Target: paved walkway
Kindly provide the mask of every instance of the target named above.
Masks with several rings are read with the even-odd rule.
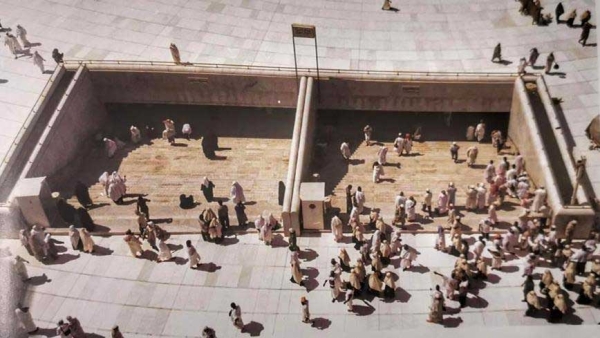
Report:
[[[27,268],[34,281],[24,291],[22,303],[31,307],[32,315],[40,327],[47,328],[68,315],[77,315],[86,331],[105,336],[113,325],[118,324],[127,337],[160,336],[168,337],[199,336],[205,324],[214,327],[219,337],[247,336],[236,332],[227,315],[229,303],[233,301],[239,304],[251,335],[270,336],[294,336],[339,337],[370,331],[407,330],[424,330],[439,326],[425,322],[430,302],[430,289],[442,281],[433,271],[449,274],[456,258],[433,250],[434,235],[403,235],[404,242],[419,250],[416,267],[410,271],[400,271],[398,258],[385,269],[397,275],[396,300],[384,301],[377,298],[355,302],[357,313],[349,313],[341,302],[332,303],[328,288],[322,286],[329,271],[329,260],[336,256],[340,247],[347,247],[353,261],[359,256],[350,244],[334,243],[329,233],[316,237],[300,237],[297,242],[303,251],[301,257],[303,273],[308,278],[306,288],[290,283],[289,252],[283,239],[277,235],[275,248],[270,248],[259,242],[255,234],[226,239],[226,246],[204,242],[197,236],[173,236],[169,242],[177,257],[175,261],[161,263],[132,257],[121,237],[93,237],[97,245],[95,254],[77,253],[61,245],[61,256],[55,264],[41,265],[13,240],[2,240],[0,246],[4,253],[20,254],[31,262]],[[447,305],[453,314],[447,315],[444,323],[445,327],[510,329],[509,326],[528,326],[547,325],[544,319],[524,317],[525,304],[520,301],[522,296],[521,285],[524,259],[518,258],[508,261],[503,271],[493,273],[477,292],[469,294],[468,306],[459,311],[457,302],[448,300]],[[575,304],[573,313],[564,318],[567,324],[594,325],[600,321],[600,309]],[[188,269],[186,253],[182,248],[188,238],[196,245],[206,266],[200,271]],[[317,329],[301,323],[299,299],[303,294],[309,298],[313,318],[317,319]],[[562,278],[559,270],[551,269],[555,278]],[[569,292],[570,298],[575,299],[577,293]],[[540,273],[545,269],[539,266],[535,272]],[[44,272],[50,281],[40,277]],[[56,237],[61,241],[68,241],[63,237]]]
[[[179,46],[183,61],[276,66],[294,66],[294,61],[291,43],[290,24],[295,22],[317,25],[320,67],[342,69],[422,71],[472,71],[515,72],[520,57],[526,56],[532,47],[537,47],[541,53],[539,64],[543,63],[548,53],[553,51],[560,68],[554,76],[546,76],[551,95],[563,99],[561,106],[576,144],[575,155],[587,155],[588,171],[597,194],[600,189],[600,153],[587,151],[589,142],[583,131],[591,119],[598,114],[597,46],[583,47],[577,43],[581,29],[553,23],[546,27],[531,26],[531,19],[518,13],[519,3],[512,0],[457,0],[449,2],[437,0],[412,0],[393,3],[401,10],[397,13],[380,10],[383,0],[351,0],[342,2],[334,0],[212,0],[194,1],[148,0],[130,1],[106,0],[61,1],[51,0],[0,0],[2,26],[14,28],[19,23],[28,30],[30,42],[42,44],[31,49],[41,52],[49,69],[54,66],[51,56],[52,48],[59,48],[67,59],[116,60],[170,60],[169,43],[174,42]],[[0,157],[6,152],[49,76],[40,74],[29,57],[13,58],[6,47],[2,46],[0,69]],[[314,49],[311,40],[297,39],[298,65],[302,67],[314,67]],[[565,3],[567,13],[575,7],[580,14],[587,9],[592,10],[592,23],[596,22],[595,0],[572,0]],[[503,45],[503,58],[512,62],[508,65],[490,63],[492,50],[499,41]],[[545,12],[553,13],[558,0],[545,0]],[[597,41],[596,30],[592,30],[589,42]]]

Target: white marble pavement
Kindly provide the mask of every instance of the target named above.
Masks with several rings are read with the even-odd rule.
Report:
[[[29,41],[42,44],[31,49],[41,52],[48,68],[54,67],[50,52],[56,47],[65,53],[65,59],[116,60],[170,60],[169,43],[174,42],[179,46],[183,61],[278,66],[293,66],[290,23],[316,24],[318,33],[320,66],[324,68],[371,70],[452,71],[515,72],[520,57],[528,55],[530,48],[536,47],[541,51],[540,62],[553,50],[564,76],[546,76],[551,94],[564,100],[562,107],[576,144],[575,155],[585,154],[588,158],[588,170],[597,195],[600,191],[600,152],[588,152],[584,130],[591,119],[598,114],[597,46],[583,47],[577,43],[581,30],[553,23],[546,27],[531,25],[531,19],[518,14],[519,3],[512,0],[396,0],[393,4],[401,10],[396,13],[381,10],[382,0],[136,0],[0,0],[0,20],[5,27],[25,26],[29,33]],[[0,59],[0,159],[5,154],[49,76],[40,74],[28,56],[14,60],[5,46],[1,46]],[[310,42],[298,39],[299,67],[314,67],[314,50]],[[564,2],[567,12],[575,8],[581,13],[588,8],[593,12],[592,22],[596,21],[595,0],[569,0]],[[513,64],[505,65],[490,63],[493,48],[498,42],[502,42],[504,58]],[[553,13],[558,0],[543,0],[544,11]],[[592,30],[590,43],[597,40],[596,30]]]
[[[312,336],[332,337],[353,336],[366,331],[389,332],[401,330],[432,333],[444,326],[425,323],[430,302],[430,288],[441,282],[441,278],[434,275],[433,270],[449,275],[456,258],[433,249],[434,237],[429,234],[403,234],[404,242],[420,251],[414,271],[401,271],[397,258],[386,269],[398,275],[396,299],[388,302],[376,298],[368,302],[355,301],[357,313],[349,313],[341,302],[331,303],[329,288],[321,286],[328,275],[330,259],[337,256],[340,247],[347,247],[353,261],[359,256],[349,243],[335,243],[330,234],[298,238],[298,244],[304,252],[301,256],[304,274],[309,276],[308,289],[289,282],[289,251],[279,234],[275,242],[279,247],[271,248],[259,242],[256,233],[226,239],[224,246],[202,241],[197,235],[173,236],[169,241],[178,258],[174,261],[161,263],[132,257],[121,236],[107,237],[94,237],[97,246],[95,254],[77,253],[63,245],[60,259],[54,264],[43,265],[29,256],[16,240],[0,240],[1,251],[21,255],[29,259],[28,270],[34,281],[26,287],[21,303],[30,306],[35,321],[43,328],[53,328],[58,320],[69,315],[77,315],[87,332],[105,335],[113,325],[118,324],[126,337],[161,336],[167,337],[200,336],[202,327],[209,325],[216,330],[219,337],[245,336],[251,333],[263,336]],[[446,317],[445,326],[459,328],[460,332],[476,332],[476,328],[495,328],[504,335],[517,327],[537,328],[549,325],[544,319],[524,317],[525,303],[521,303],[523,258],[508,260],[504,271],[494,271],[482,289],[469,295],[468,307]],[[600,320],[600,309],[575,304],[573,314],[566,317],[566,322],[577,326],[559,324],[553,325],[560,333],[568,326],[591,330]],[[213,263],[201,271],[191,270],[186,263],[187,255],[182,247],[188,238],[196,245],[204,263]],[[234,329],[227,315],[232,300],[240,305],[250,333],[241,334]],[[301,323],[299,298],[304,295],[309,298],[313,318],[317,318],[317,329]],[[458,302],[447,301],[448,308],[458,309]],[[560,270],[552,269],[554,276],[561,278]],[[44,272],[50,282],[40,277]],[[541,272],[546,268],[538,267],[535,272]],[[577,294],[570,292],[571,299],[575,299]],[[69,238],[56,237],[62,242]],[[146,242],[143,249],[151,249]]]

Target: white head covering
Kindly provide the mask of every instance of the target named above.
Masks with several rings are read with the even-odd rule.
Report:
[[[203,179],[202,186],[204,186],[208,188],[210,183],[210,182],[206,176]],[[235,182],[234,183],[235,185]]]

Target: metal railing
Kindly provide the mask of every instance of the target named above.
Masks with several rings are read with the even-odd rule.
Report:
[[[229,64],[197,63],[182,63],[178,65],[171,61],[152,61],[118,60],[64,60],[65,66],[74,65],[136,65],[159,66],[180,66],[210,70],[211,69],[236,70],[273,71],[285,73],[295,73],[295,68],[290,66],[273,66],[251,65]],[[468,72],[416,71],[380,70],[363,70],[343,69],[319,68],[319,72],[324,72],[330,74],[359,75],[377,75],[400,76],[410,75],[427,76],[438,76],[461,77],[471,76],[486,77],[515,77],[519,75],[515,72]],[[317,68],[298,67],[298,71],[308,75],[317,73]]]

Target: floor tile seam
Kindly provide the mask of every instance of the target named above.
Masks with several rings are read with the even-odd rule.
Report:
[[[190,287],[208,290],[238,290],[246,292],[249,291],[268,291],[273,292],[280,291],[285,292],[289,291],[296,292],[304,292],[308,293],[315,292],[329,292],[331,291],[323,287],[318,287],[312,290],[308,291],[306,289],[290,288],[261,287],[257,288],[246,287],[242,288],[235,286],[209,286],[196,284],[182,283],[173,283],[154,281],[144,281],[121,278],[104,277],[108,279],[120,281],[127,281],[152,285],[171,286],[177,287],[181,290],[181,287]],[[486,289],[492,289],[495,291],[511,289],[511,290],[519,287],[519,285],[500,285],[496,286],[491,284],[486,284]],[[28,286],[26,291],[32,293],[37,293],[51,296],[66,297],[65,296],[47,291],[42,291],[38,290],[33,286]],[[398,286],[399,281],[396,281],[398,288],[408,293],[413,292],[422,292],[431,291],[431,287],[417,288],[407,288]],[[103,276],[88,274],[78,274],[77,277],[81,276],[94,277],[103,277]],[[469,293],[476,298],[480,298],[477,294]],[[66,294],[68,294],[75,285],[75,282]],[[70,297],[76,299],[78,298],[72,297]]]

